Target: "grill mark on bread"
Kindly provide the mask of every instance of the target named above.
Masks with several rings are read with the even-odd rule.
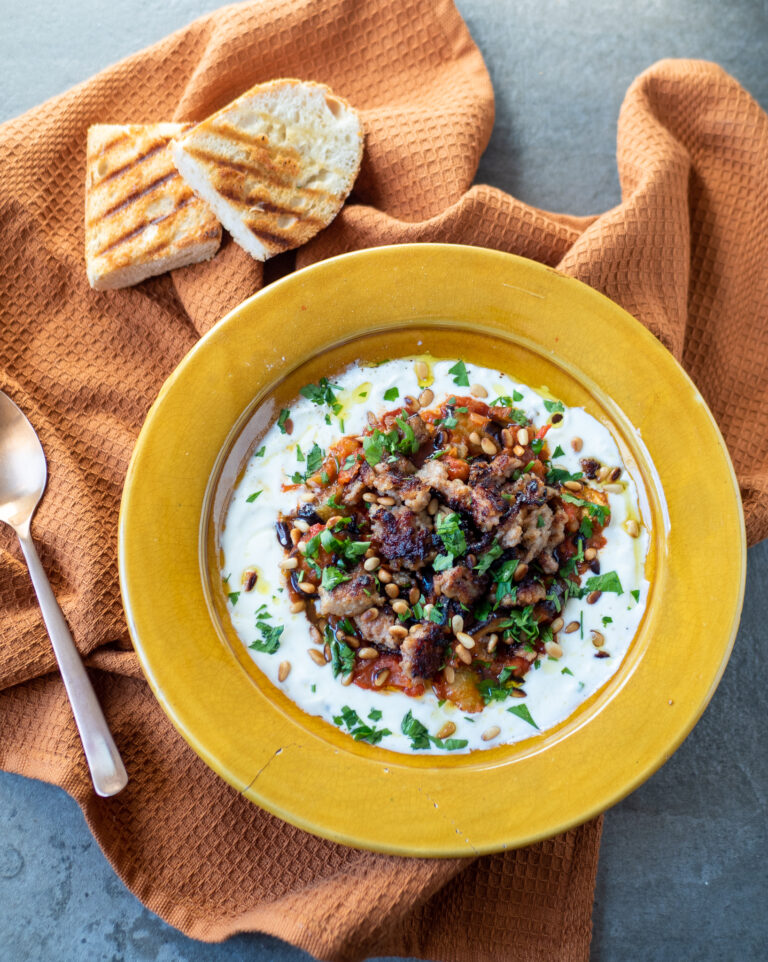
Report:
[[[97,223],[123,210],[138,200],[174,178],[181,178],[177,171],[173,170],[160,176],[149,184],[141,187],[96,217],[89,220],[89,224]]]
[[[98,157],[103,157],[117,145],[128,139],[128,135],[126,132],[122,132],[116,137],[102,146],[95,155]]]
[[[276,172],[272,167],[264,165],[253,165],[238,161],[230,160],[212,152],[195,147],[190,146],[185,149],[189,155],[202,162],[214,168],[224,168],[235,171],[240,174],[253,176],[273,186],[282,187],[290,187],[294,185],[290,176],[277,177],[273,176]],[[216,184],[215,176],[211,176],[212,183]],[[215,189],[220,190],[217,184]]]
[[[119,246],[133,239],[149,228],[166,220],[174,216],[194,199],[194,194],[190,193],[180,199],[174,209],[164,214],[145,222],[113,241],[106,247],[97,252],[97,256],[102,256],[112,251]],[[168,240],[164,240],[162,246],[168,245]],[[154,247],[149,253],[154,252]]]
[[[267,245],[274,247],[278,251],[286,249],[290,242],[278,235],[262,230],[246,222],[245,226],[253,233],[255,237],[263,242]]]
[[[258,215],[286,215],[294,217],[296,221],[290,226],[295,228],[295,223],[301,221],[312,224],[324,225],[324,221],[307,213],[300,208],[294,208],[287,206],[281,206],[262,199],[261,195],[250,193],[244,196],[242,193],[222,185],[218,189],[218,193],[232,203],[248,212],[251,222],[259,219]],[[248,225],[252,231],[260,229],[253,223]],[[271,218],[266,218],[271,222]]]
[[[139,165],[166,147],[171,138],[166,138],[156,143],[137,156],[133,158],[122,166],[107,174],[101,179],[100,184],[107,182],[113,179],[128,170]]]

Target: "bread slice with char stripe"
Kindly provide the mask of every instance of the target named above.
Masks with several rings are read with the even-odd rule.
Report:
[[[172,145],[173,162],[189,185],[214,211],[236,242],[261,261],[306,242],[334,219],[351,189],[359,169],[363,147],[363,129],[357,113],[325,85],[291,79],[280,79],[256,86],[207,119],[180,135]]]
[[[211,209],[194,194],[178,173],[172,161],[169,145],[172,139],[189,128],[189,124],[160,123],[148,125],[94,125],[88,129],[85,219],[85,239],[87,274],[92,288],[103,290],[124,287],[169,270],[208,259],[217,252],[221,239],[221,227]]]

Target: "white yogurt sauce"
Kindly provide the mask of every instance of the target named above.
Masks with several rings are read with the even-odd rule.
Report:
[[[607,544],[598,552],[602,573],[617,572],[624,593],[603,592],[595,604],[571,597],[561,613],[566,624],[576,620],[583,627],[571,633],[560,632],[558,639],[565,654],[558,660],[543,657],[525,676],[526,699],[492,702],[480,713],[467,715],[447,701],[441,707],[432,691],[415,698],[396,691],[370,691],[333,677],[330,665],[318,666],[309,657],[309,623],[304,613],[292,614],[289,595],[277,564],[286,556],[274,533],[278,513],[291,514],[303,489],[281,490],[296,470],[304,472],[307,464],[297,462],[297,444],[305,455],[316,442],[324,451],[344,434],[360,435],[367,426],[366,411],[378,414],[397,406],[405,395],[418,396],[421,390],[414,368],[416,360],[428,360],[436,403],[451,395],[469,394],[469,388],[457,386],[449,370],[456,360],[436,361],[431,358],[407,358],[366,367],[353,364],[331,380],[343,409],[324,422],[329,409],[301,397],[290,406],[293,433],[285,435],[275,423],[260,441],[232,495],[221,537],[224,564],[222,572],[232,625],[246,646],[259,637],[255,627],[257,609],[264,604],[271,616],[268,623],[284,627],[278,652],[270,654],[247,649],[262,672],[304,711],[333,723],[345,705],[353,709],[364,723],[391,731],[378,744],[393,751],[411,753],[410,739],[401,732],[401,721],[409,710],[434,736],[447,720],[457,725],[452,739],[467,739],[466,752],[524,740],[563,721],[616,672],[635,634],[645,607],[649,586],[643,575],[649,535],[642,525],[637,490],[622,461],[616,444],[608,429],[583,409],[565,407],[562,420],[546,435],[551,454],[559,446],[564,453],[552,460],[552,464],[578,473],[581,458],[593,458],[607,466],[621,466],[625,492],[608,494],[612,520],[603,532]],[[551,419],[540,394],[502,373],[467,363],[470,384],[482,384],[489,393],[488,402],[499,396],[523,396],[515,404],[539,427]],[[597,658],[590,631],[601,631],[609,657]],[[255,589],[242,592],[243,573],[251,569],[259,574]],[[621,524],[631,518],[641,523],[640,536],[632,539]],[[525,705],[537,728],[507,709]],[[278,666],[288,660],[291,671],[283,682],[278,681]],[[496,725],[501,734],[486,742],[480,736]],[[385,393],[397,387],[400,400],[384,400]],[[570,442],[577,437],[583,440],[583,448],[575,453]],[[372,708],[381,712],[381,718],[372,722],[368,716]],[[444,751],[434,746],[421,751],[440,754]]]

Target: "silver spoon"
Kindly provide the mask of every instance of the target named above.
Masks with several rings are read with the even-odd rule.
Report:
[[[12,527],[19,538],[77,725],[96,792],[103,797],[115,795],[125,787],[128,776],[68,627],[37,554],[30,532],[30,521],[46,486],[47,470],[44,452],[34,429],[23,413],[7,395],[0,390],[0,519]]]

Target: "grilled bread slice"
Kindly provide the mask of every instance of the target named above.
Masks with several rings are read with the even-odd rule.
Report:
[[[89,127],[87,142],[85,237],[87,275],[92,288],[103,290],[125,287],[168,270],[211,258],[217,252],[221,239],[221,227],[211,209],[198,198],[179,175],[172,161],[169,145],[171,139],[188,128],[189,124],[158,123],[149,125],[97,125]]]
[[[178,137],[171,146],[174,162],[186,181],[211,207],[236,242],[261,261],[305,243],[335,217],[351,189],[359,169],[363,147],[363,129],[357,113],[325,85],[291,79],[282,79],[256,86],[207,119]]]

